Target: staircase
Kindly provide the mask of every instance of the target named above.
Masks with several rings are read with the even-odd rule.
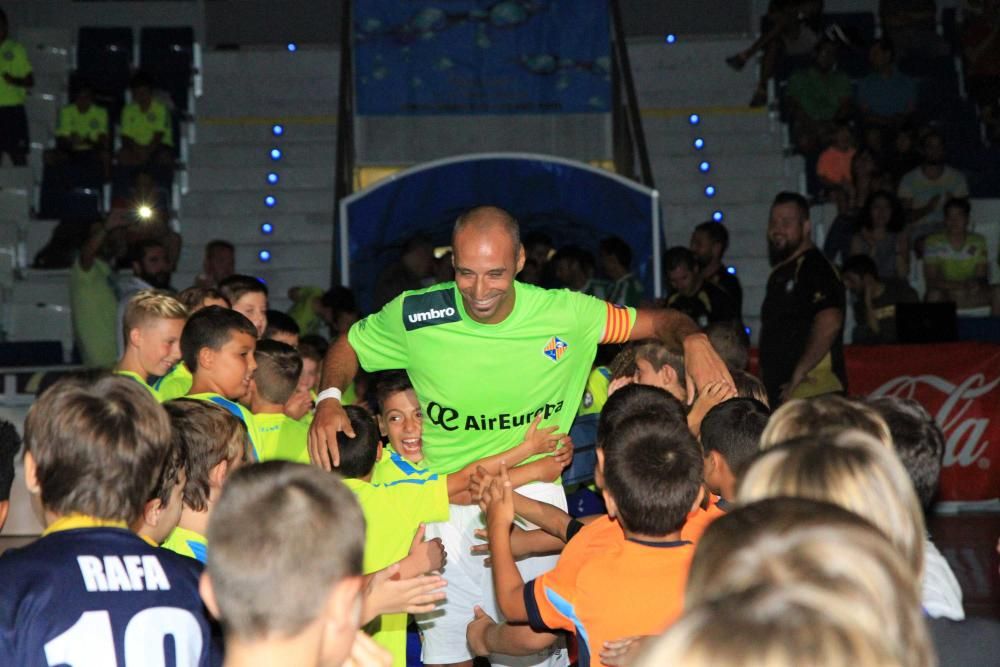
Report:
[[[190,285],[201,268],[204,246],[210,239],[226,239],[236,246],[236,271],[261,277],[269,286],[272,308],[288,308],[287,290],[295,285],[329,285],[333,244],[333,181],[335,157],[337,79],[339,58],[336,49],[300,49],[294,52],[276,49],[210,52],[204,57],[204,95],[199,101],[196,141],[191,150],[180,214],[183,248],[174,284],[180,287]],[[282,152],[279,160],[272,160],[271,151],[276,148]],[[273,207],[267,206],[266,197],[274,197]],[[269,183],[271,173],[277,177],[276,183]]]
[[[736,73],[726,66],[723,59],[745,46],[742,40],[718,39],[684,39],[669,45],[660,40],[631,40],[629,49],[656,186],[660,192],[664,216],[664,235],[668,246],[688,244],[692,228],[720,213],[730,235],[730,247],[723,260],[735,269],[744,289],[744,319],[755,342],[759,324],[759,316],[769,270],[767,258],[766,229],[771,199],[781,190],[799,191],[804,184],[804,165],[801,157],[785,157],[784,134],[781,124],[764,109],[750,109],[746,106],[756,81],[752,66]],[[699,151],[693,144],[699,137],[704,143]],[[708,186],[714,187],[714,196],[705,196]]]

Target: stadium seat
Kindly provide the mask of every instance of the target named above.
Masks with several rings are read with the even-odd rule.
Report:
[[[77,55],[77,74],[94,86],[99,104],[108,108],[112,121],[117,120],[132,73],[134,42],[132,29],[127,27],[81,27],[78,34]]]
[[[192,27],[150,27],[141,29],[140,38],[140,67],[153,78],[155,86],[167,91],[173,99],[176,108],[183,110],[188,108],[190,85],[194,59],[194,32]]]

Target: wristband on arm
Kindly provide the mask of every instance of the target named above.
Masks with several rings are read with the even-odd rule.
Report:
[[[335,399],[339,402],[341,402],[342,394],[341,390],[335,387],[330,387],[320,392],[315,399],[316,406],[317,405],[324,400],[329,399]]]

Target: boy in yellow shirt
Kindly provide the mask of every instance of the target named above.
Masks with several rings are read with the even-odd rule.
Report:
[[[250,384],[249,403],[257,429],[256,438],[258,455],[261,461],[274,460],[284,460],[306,464],[310,463],[308,451],[308,425],[283,413],[284,406],[295,391],[302,366],[302,359],[294,348],[282,342],[264,339],[258,342],[255,351],[256,370]]]
[[[214,403],[224,408],[243,422],[250,437],[254,460],[258,460],[256,446],[256,428],[252,412],[237,401],[247,395],[256,366],[254,355],[256,344],[256,331],[252,323],[238,312],[216,306],[210,306],[199,311],[189,318],[181,336],[181,349],[185,365],[192,371],[193,379],[190,392],[187,397]]]
[[[156,389],[149,384],[149,377],[162,377],[180,361],[180,340],[187,316],[187,309],[176,299],[168,294],[152,290],[143,290],[136,293],[129,301],[124,311],[122,326],[126,350],[115,366],[114,373],[132,378],[149,390],[158,400],[162,400]]]
[[[183,501],[178,523],[163,543],[163,548],[205,563],[207,555],[207,527],[213,509],[218,500],[228,476],[246,460],[247,434],[242,423],[230,413],[213,403],[189,399],[178,399],[164,404],[174,433],[174,446],[182,447],[187,455],[186,480],[183,486]]]

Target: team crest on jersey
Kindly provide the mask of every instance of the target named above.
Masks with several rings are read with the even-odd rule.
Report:
[[[146,116],[148,121],[151,122],[155,122],[157,117],[156,118],[156,113],[152,111],[150,111]]]
[[[99,128],[99,123],[97,119],[92,119],[90,122],[90,127],[95,130]]]
[[[3,56],[6,60],[11,61],[14,59],[15,55],[13,51],[4,51]]]
[[[563,356],[568,348],[568,344],[557,336],[553,336],[546,344],[542,352],[554,362],[558,362]]]

